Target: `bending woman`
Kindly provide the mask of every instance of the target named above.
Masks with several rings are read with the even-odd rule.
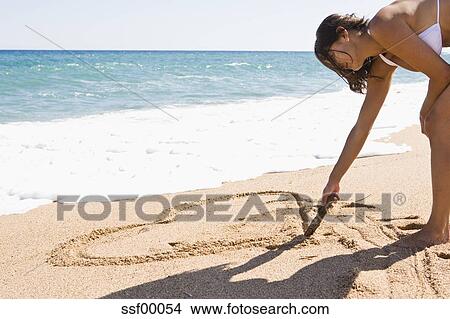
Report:
[[[389,90],[393,73],[399,66],[409,70],[424,73],[429,79],[428,91],[420,112],[421,131],[429,138],[431,150],[431,160],[433,200],[431,215],[427,224],[419,231],[411,235],[406,242],[418,246],[444,243],[449,242],[450,183],[450,66],[440,55],[443,47],[450,47],[450,0],[398,0],[379,10],[370,21],[352,15],[342,15],[334,14],[327,17],[318,28],[315,49],[316,56],[323,64],[334,71],[348,83],[352,91],[366,94],[359,116],[347,139],[341,154],[329,177],[328,182],[323,191],[322,202],[327,203],[330,194],[339,192],[339,182],[362,148]]]

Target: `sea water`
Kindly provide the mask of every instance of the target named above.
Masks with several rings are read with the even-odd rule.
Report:
[[[218,186],[223,182],[255,177],[266,172],[296,170],[335,163],[348,135],[358,116],[365,95],[353,93],[337,75],[320,64],[311,52],[113,51],[0,51],[0,213],[21,212],[56,199],[59,194],[155,194]],[[375,141],[412,124],[419,124],[419,111],[427,89],[427,78],[423,75],[398,69],[385,103],[359,156],[368,156],[406,152],[411,148],[407,146]]]

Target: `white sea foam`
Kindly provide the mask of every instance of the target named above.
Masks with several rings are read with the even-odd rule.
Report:
[[[264,69],[262,68],[269,69],[274,67],[270,64],[265,64],[267,65],[260,65],[259,64],[258,69]]]
[[[74,96],[79,97],[79,96],[92,97],[101,97],[98,95],[93,93],[83,92],[74,92]]]
[[[24,211],[55,199],[58,194],[146,194],[172,192],[217,186],[223,181],[251,178],[270,171],[296,170],[335,163],[345,142],[347,135],[357,118],[364,96],[352,93],[347,90],[317,95],[272,122],[273,118],[301,100],[292,98],[274,98],[258,101],[213,105],[175,107],[165,109],[180,120],[176,121],[157,109],[124,111],[71,119],[42,122],[25,122],[0,125],[0,213],[7,213]],[[368,140],[360,153],[360,157],[405,152],[409,147],[373,141],[417,123],[420,105],[426,93],[426,83],[394,85],[374,125]]]
[[[227,77],[223,76],[222,77],[216,76],[195,75],[171,75],[174,77],[178,79],[195,79],[204,80],[204,79],[216,81],[220,81],[228,79],[232,79],[231,77]]]
[[[235,62],[233,63],[228,63],[224,65],[229,66],[240,66],[247,65],[247,66],[251,64],[244,62]]]
[[[45,97],[56,97],[56,94],[52,92],[40,92],[39,91],[38,96]]]

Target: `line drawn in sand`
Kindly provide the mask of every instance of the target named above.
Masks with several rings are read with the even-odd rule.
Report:
[[[225,195],[208,199],[185,203],[172,207],[163,211],[162,218],[154,222],[128,224],[122,226],[101,228],[73,238],[60,244],[50,252],[47,261],[50,265],[66,267],[71,266],[95,266],[118,265],[129,265],[197,256],[202,256],[255,247],[270,249],[276,249],[290,242],[296,238],[303,237],[299,244],[303,246],[321,244],[315,239],[304,235],[314,216],[322,206],[313,206],[311,199],[294,192],[268,190],[270,191],[247,192]],[[296,216],[291,214],[286,216],[280,227],[276,228],[272,233],[263,231],[265,235],[231,239],[198,240],[193,242],[183,241],[177,241],[169,242],[170,248],[157,250],[144,254],[117,256],[106,256],[89,253],[89,248],[99,243],[114,239],[114,236],[132,236],[153,230],[151,226],[168,224],[174,222],[179,215],[193,207],[206,204],[208,200],[215,201],[226,201],[246,198],[254,195],[263,196],[271,196],[278,195],[278,199],[265,201],[264,204],[277,204],[284,203],[286,207],[282,208],[278,207],[277,212],[284,209],[288,212],[296,211]],[[379,229],[393,240],[398,239],[401,230],[389,224],[385,226],[380,222],[370,217],[368,226]],[[339,219],[340,210],[350,207],[363,207],[372,211],[374,206],[342,201],[334,201],[330,206],[339,212],[335,216]],[[339,235],[336,240],[351,249],[354,245],[352,240],[348,241]],[[417,223],[413,221],[412,226],[405,225],[403,229],[416,229]]]

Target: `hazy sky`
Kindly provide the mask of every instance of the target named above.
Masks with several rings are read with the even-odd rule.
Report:
[[[167,50],[289,50],[312,51],[316,30],[323,18],[332,13],[355,13],[361,16],[371,17],[383,6],[394,1],[374,0],[207,0],[88,0],[57,1],[45,0],[24,1],[20,0],[0,0],[0,49],[57,49],[50,43],[26,29],[24,25],[29,25],[47,36],[67,49],[130,49]]]

